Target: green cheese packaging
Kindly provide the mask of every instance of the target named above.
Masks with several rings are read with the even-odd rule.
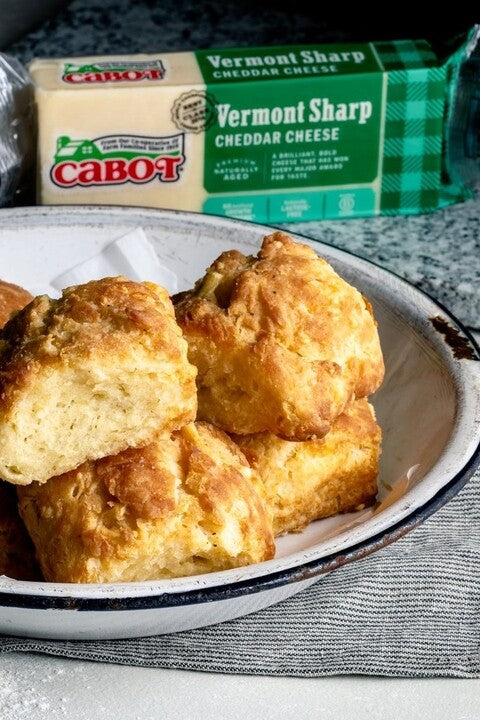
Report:
[[[147,55],[53,59],[37,59],[28,67],[35,86],[39,131],[38,154],[38,202],[48,204],[113,204],[182,209],[271,223],[365,216],[422,213],[471,197],[472,191],[462,176],[463,156],[477,152],[474,135],[463,127],[471,111],[456,100],[461,67],[475,55],[479,31],[476,26],[451,58],[440,61],[426,40],[208,50]],[[462,145],[465,134],[470,137],[470,145]],[[457,161],[448,161],[454,147]]]

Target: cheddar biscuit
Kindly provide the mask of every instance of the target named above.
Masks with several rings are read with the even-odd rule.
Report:
[[[330,265],[307,246],[293,241],[288,235],[276,232],[265,238],[257,257],[246,257],[238,251],[224,252],[211,266],[193,290],[173,297],[177,319],[189,344],[189,359],[198,369],[198,418],[207,420],[232,433],[245,434],[268,431],[286,439],[305,440],[322,437],[328,432],[334,420],[356,398],[367,396],[379,386],[383,378],[384,367],[376,324],[369,303],[356,289],[340,278]]]
[[[344,512],[349,512],[374,503],[377,490],[378,461],[380,452],[381,432],[376,422],[373,409],[366,399],[361,399],[352,404],[347,411],[337,418],[328,434],[322,440],[299,442],[285,441],[269,433],[262,433],[249,436],[234,436],[237,442],[254,469],[262,478],[273,514],[274,534],[279,535],[289,531],[299,531],[305,528],[311,521]]]
[[[27,291],[17,285],[0,280],[0,327],[2,327],[9,319],[12,314],[27,305],[34,297]]]
[[[61,582],[111,582],[148,580],[216,571],[262,561],[274,556],[274,546],[270,514],[263,498],[263,486],[236,445],[221,431],[205,423],[189,424],[168,438],[160,439],[143,448],[126,450],[116,456],[86,463],[77,469],[42,484],[35,483],[18,488],[20,511],[36,547],[42,570],[47,580]]]
[[[54,301],[46,296],[38,297],[10,320],[0,333],[0,477],[17,484],[26,484],[32,481],[44,482],[51,477],[73,469],[86,461],[118,453],[126,448],[147,444],[158,434],[168,435],[194,418],[196,413],[195,368],[187,361],[187,345],[176,322],[172,304],[165,290],[153,284],[132,282],[122,278],[106,278],[66,289],[60,299]]]

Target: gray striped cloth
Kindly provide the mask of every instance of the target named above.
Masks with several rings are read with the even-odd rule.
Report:
[[[116,641],[47,641],[0,637],[0,651],[30,651],[73,658],[151,667],[174,668],[215,672],[315,677],[342,674],[357,674],[408,677],[480,677],[480,473],[477,473],[457,496],[416,530],[388,547],[366,558],[336,570],[305,591],[282,603],[241,619],[210,627],[166,636]]]

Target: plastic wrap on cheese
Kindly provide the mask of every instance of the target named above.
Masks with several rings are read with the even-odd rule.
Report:
[[[33,169],[35,153],[35,130],[33,100],[33,86],[28,72],[19,61],[12,57],[0,53],[0,207],[29,200],[30,187],[34,184]]]

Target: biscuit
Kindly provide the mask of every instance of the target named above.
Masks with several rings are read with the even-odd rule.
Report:
[[[137,283],[121,278],[107,278],[66,289],[58,301],[40,295],[9,321],[0,333],[0,477],[15,484],[26,484],[34,480],[39,482],[72,469],[86,461],[118,453],[124,449],[147,444],[158,434],[167,435],[194,419],[196,412],[195,368],[187,361],[187,345],[176,322],[172,304],[165,289],[149,283]]]
[[[336,272],[308,246],[294,242],[288,235],[277,231],[265,238],[257,258],[245,256],[237,251],[224,252],[191,291],[173,297],[177,319],[189,344],[189,359],[198,369],[198,417],[214,424],[231,433],[246,434],[268,431],[286,439],[307,440],[322,437],[328,432],[334,420],[356,398],[367,396],[380,386],[385,371],[376,324],[370,304],[356,289],[340,278]]]
[[[372,504],[375,500],[377,489],[378,462],[380,453],[381,431],[375,420],[373,408],[364,398],[353,403],[348,410],[337,418],[328,434],[322,439],[316,441],[298,442],[285,441],[269,433],[234,437],[254,469],[262,478],[273,514],[274,534],[278,535],[291,531],[302,531],[311,521],[344,512],[350,512]]]
[[[16,285],[0,280],[0,327],[3,327],[13,313],[21,309],[30,302],[34,298],[26,290]]]
[[[17,507],[17,497],[15,488],[10,484],[0,480],[0,575],[4,575],[17,580],[40,580],[42,576],[35,558],[35,550],[31,540],[19,515]]]
[[[271,519],[263,498],[263,486],[236,445],[221,431],[205,423],[195,423],[141,449],[129,449],[116,456],[87,463],[72,471],[42,484],[35,483],[18,488],[20,512],[35,544],[45,579],[58,582],[105,582],[138,581],[189,575],[227,569],[269,559],[274,553]]]

